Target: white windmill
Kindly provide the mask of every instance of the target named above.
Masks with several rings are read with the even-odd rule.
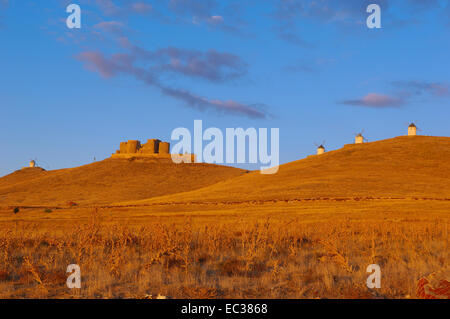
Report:
[[[315,143],[315,144],[317,148],[317,155],[319,155],[324,154],[326,150],[325,149],[325,141],[323,141],[319,146],[318,143]]]
[[[37,159],[35,158],[36,159],[31,159],[29,163],[29,167],[32,168],[36,167],[37,165]]]
[[[423,131],[418,127],[417,122],[418,121],[413,121],[409,123],[408,128],[408,136],[416,136],[418,131]]]
[[[364,142],[368,142],[368,140],[363,136],[364,130],[361,131],[361,132],[353,134],[355,135],[355,144],[363,144]]]

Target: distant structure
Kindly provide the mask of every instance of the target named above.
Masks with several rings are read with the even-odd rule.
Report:
[[[148,139],[147,143],[143,144],[138,140],[129,140],[126,142],[121,142],[119,148],[113,156],[114,157],[130,157],[135,156],[150,157],[154,157],[162,155],[170,155],[170,143],[166,142],[162,142],[158,139]]]
[[[364,138],[362,134],[360,133],[356,135],[355,138],[355,144],[363,144],[364,142]]]
[[[417,128],[415,124],[413,123],[411,123],[408,127],[408,136],[416,136],[417,134]]]
[[[317,155],[320,155],[325,153],[325,147],[322,145],[320,145],[317,149]]]
[[[31,160],[29,164],[29,167],[33,168],[36,167],[36,162],[33,160]]]
[[[362,144],[368,142],[366,143],[370,142],[364,137],[364,130],[363,130],[358,133],[354,133],[355,139],[355,140],[354,144],[345,144],[344,147],[351,147],[355,144]],[[411,122],[408,127],[408,136],[415,136],[417,135],[417,131],[421,131],[421,129],[413,122]],[[319,155],[324,154],[326,150],[325,149],[324,144],[325,146],[325,141],[323,141],[317,148],[317,153],[315,154]],[[313,155],[309,155],[308,158],[315,156]],[[316,147],[319,144],[315,143]],[[404,124],[407,125],[407,123]]]
[[[171,159],[172,157],[170,150],[170,142],[164,142],[158,139],[148,139],[146,144],[142,144],[137,140],[129,140],[126,142],[121,142],[119,148],[111,157],[114,158],[134,158],[138,157],[147,158],[162,158]],[[191,158],[191,162],[195,162],[195,156],[191,154],[179,155],[182,156],[187,156]]]

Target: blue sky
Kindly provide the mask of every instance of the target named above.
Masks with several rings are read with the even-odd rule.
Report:
[[[96,0],[62,1],[0,0],[0,112],[1,151],[0,156],[0,177],[24,166],[31,159],[37,159],[39,165],[49,169],[77,166],[108,157],[123,140],[157,138],[168,140],[175,127],[193,128],[194,119],[202,119],[204,127],[276,127],[280,128],[280,162],[285,163],[315,153],[315,144],[325,140],[327,149],[336,149],[353,141],[354,133],[363,130],[370,141],[406,134],[407,122],[416,121],[425,135],[450,136],[450,100],[450,5],[448,0],[345,0],[243,0],[237,1],[201,0]],[[67,29],[65,7],[71,3],[79,4],[82,10],[82,29]],[[382,11],[382,29],[368,29],[365,23],[368,14],[365,9],[370,2],[380,4]]]

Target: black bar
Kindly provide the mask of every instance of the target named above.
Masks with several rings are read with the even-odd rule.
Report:
[[[356,300],[338,299],[290,300],[244,299],[192,300],[173,299],[169,300],[149,300],[117,299],[99,300],[95,299],[45,300],[25,299],[23,300],[0,300],[1,309],[12,308],[16,314],[22,310],[30,311],[54,310],[60,314],[66,312],[83,314],[83,319],[93,311],[106,311],[116,313],[132,314],[141,313],[144,318],[197,318],[201,319],[208,318],[225,318],[229,319],[242,318],[312,318],[319,316],[329,316],[331,310],[333,318],[337,315],[355,315],[361,318],[378,313],[383,318],[388,314],[384,311],[387,307],[391,316],[393,311],[404,315],[431,308],[433,313],[438,313],[450,304],[448,300]]]

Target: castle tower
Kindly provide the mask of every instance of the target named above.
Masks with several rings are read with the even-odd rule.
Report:
[[[355,136],[355,144],[360,144],[364,143],[364,138],[360,132],[359,134]]]
[[[170,154],[170,143],[168,142],[160,142],[159,145],[159,154]]]
[[[140,142],[137,140],[129,140],[127,143],[127,153],[137,153],[140,148]]]
[[[29,167],[34,168],[36,165],[35,161],[33,160],[31,160],[29,164]]]
[[[121,142],[120,144],[120,148],[119,152],[122,154],[126,154],[127,152],[127,142]]]
[[[322,145],[320,145],[317,149],[317,155],[320,155],[325,153],[325,147]]]
[[[417,128],[415,124],[413,123],[411,123],[408,127],[408,136],[416,136],[417,134]]]
[[[157,139],[148,139],[147,143],[142,146],[142,153],[153,154],[157,154],[159,151],[159,145],[161,141]]]

